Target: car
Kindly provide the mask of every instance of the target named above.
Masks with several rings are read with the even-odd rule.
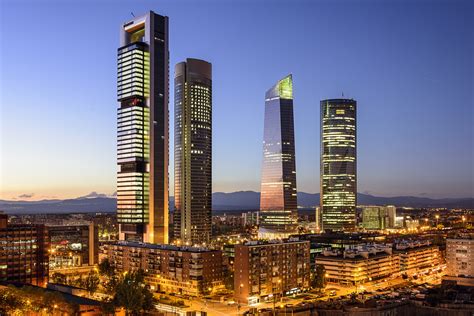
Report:
[[[336,296],[337,294],[338,293],[334,290],[332,290],[329,292],[329,296]]]

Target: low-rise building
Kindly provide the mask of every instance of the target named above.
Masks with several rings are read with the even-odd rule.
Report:
[[[135,271],[141,269],[146,272],[146,282],[151,286],[152,290],[190,295],[195,296],[211,292],[223,286],[222,257],[222,252],[218,250],[211,250],[203,248],[167,245],[151,244],[121,241],[116,243],[106,245],[104,248],[107,257],[113,266],[120,272]]]
[[[278,297],[298,292],[309,288],[310,270],[310,245],[309,241],[300,241],[296,239],[289,239],[287,240],[281,240],[265,242],[261,241],[253,241],[235,246],[234,277],[234,297],[240,303],[246,303],[251,304],[272,297]]]
[[[324,265],[327,282],[351,285],[355,285],[374,280],[397,276],[399,272],[399,254],[393,254],[392,245],[388,244],[365,244],[349,249],[343,249],[325,250],[316,257],[316,265]]]
[[[429,240],[402,240],[395,243],[394,248],[394,252],[400,255],[400,272],[410,277],[428,273],[433,269],[438,267],[441,261],[441,255],[438,246],[432,245]]]
[[[92,223],[85,225],[62,225],[48,226],[48,230],[50,241],[50,253],[49,257],[51,270],[85,266],[93,266],[98,263],[98,231],[97,226]]]

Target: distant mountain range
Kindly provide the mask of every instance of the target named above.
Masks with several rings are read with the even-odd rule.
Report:
[[[10,214],[56,213],[89,212],[114,212],[116,209],[116,199],[114,195],[110,196],[93,192],[85,196],[73,199],[59,200],[55,199],[51,200],[31,201],[12,201],[0,200],[0,210]],[[391,205],[422,208],[427,207],[466,208],[474,209],[474,198],[458,198],[436,199],[409,196],[391,197],[379,197],[358,193],[358,205]],[[225,193],[219,192],[213,193],[213,210],[222,211],[255,210],[259,208],[260,193],[252,191],[238,191],[240,192]],[[313,208],[319,205],[319,193],[314,194],[298,192],[298,204],[300,208]],[[174,198],[170,196],[170,206],[174,206]]]

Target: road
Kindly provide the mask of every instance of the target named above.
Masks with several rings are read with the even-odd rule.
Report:
[[[375,292],[380,289],[389,289],[398,286],[406,285],[410,282],[400,277],[392,279],[389,279],[381,281],[366,283],[360,286],[345,287],[334,284],[328,284],[325,291],[335,289],[337,294],[331,297],[328,296],[318,297],[318,294],[309,292],[304,294],[307,298],[301,297],[285,297],[281,303],[277,300],[274,307],[280,307],[281,304],[287,304],[296,305],[305,301],[336,299],[342,296],[346,296],[355,292],[357,293],[365,291],[372,292],[366,296],[366,298],[379,293]],[[264,309],[265,308],[273,308],[273,301],[265,302],[261,302],[256,305],[251,307],[245,306],[238,307],[238,304],[229,305],[226,303],[218,301],[213,301],[201,298],[195,298],[190,300],[179,298],[179,299],[184,301],[187,306],[186,310],[191,311],[204,311],[211,315],[226,316],[242,314],[252,308]],[[415,281],[414,283],[421,284],[425,283],[434,284],[439,284],[443,273],[437,273]]]

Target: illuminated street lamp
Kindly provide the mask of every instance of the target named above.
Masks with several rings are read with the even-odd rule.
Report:
[[[439,216],[440,218],[439,214],[437,214],[435,215],[436,221],[436,226],[438,226]]]

